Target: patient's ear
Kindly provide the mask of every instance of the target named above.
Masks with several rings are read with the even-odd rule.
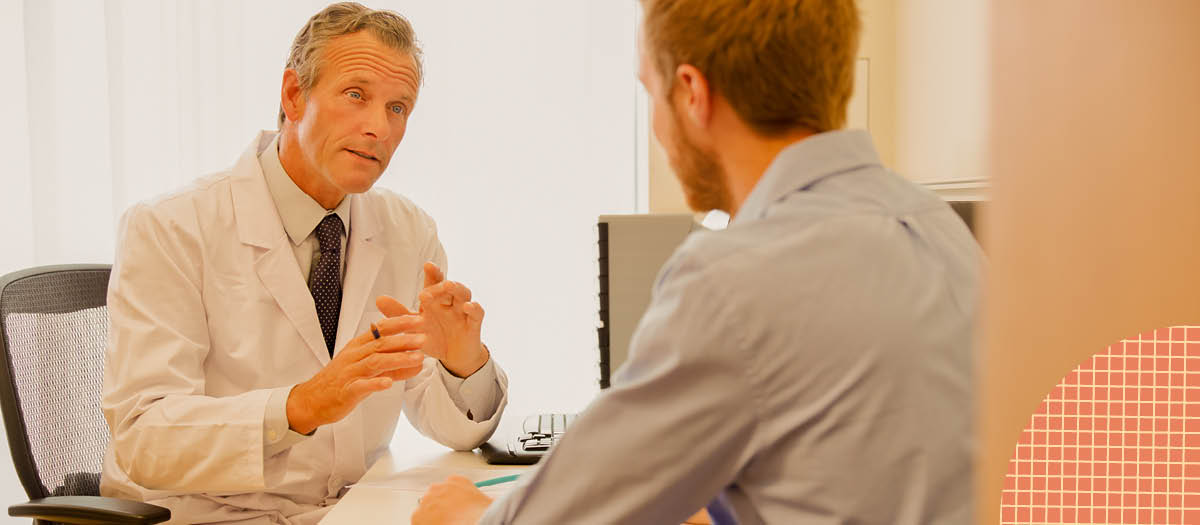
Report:
[[[712,94],[706,78],[700,70],[689,64],[681,64],[676,68],[674,85],[670,96],[675,97],[677,111],[682,112],[685,119],[698,128],[703,129],[707,128],[712,116]]]

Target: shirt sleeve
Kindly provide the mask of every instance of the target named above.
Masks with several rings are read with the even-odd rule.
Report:
[[[420,433],[455,450],[471,450],[487,440],[497,427],[507,401],[507,377],[493,354],[486,365],[470,377],[464,380],[451,376],[436,359],[427,358],[421,373],[405,382],[404,408],[403,412],[410,422]],[[431,223],[430,238],[424,250],[425,258],[448,272],[447,257]],[[415,278],[423,283],[424,271],[417,267]],[[414,305],[418,302],[415,293],[411,300]]]
[[[493,362],[491,358],[478,370],[467,378],[460,378],[453,375],[439,362],[437,366],[442,380],[452,401],[461,412],[473,421],[481,421],[489,419],[495,414],[499,399],[502,394],[499,384],[496,379],[496,374]]]
[[[607,389],[578,418],[535,473],[489,507],[480,523],[680,523],[708,502],[751,460],[760,405],[750,384],[744,330],[739,330],[739,309],[712,278],[676,269],[660,284],[631,343],[630,356]]]
[[[307,439],[311,436],[298,433],[291,429],[287,419],[286,404],[292,386],[274,389],[268,399],[263,428],[264,458],[268,458],[276,455],[296,444]]]

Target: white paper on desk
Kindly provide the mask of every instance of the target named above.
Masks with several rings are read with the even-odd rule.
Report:
[[[457,475],[465,477],[473,482],[477,482],[504,476],[516,474],[526,474],[529,470],[507,469],[479,469],[424,466],[395,473],[386,477],[358,483],[355,487],[366,487],[381,488],[401,492],[414,492],[423,494],[431,484],[445,481],[450,475]],[[507,493],[516,485],[515,481],[480,488],[481,491],[493,497]]]

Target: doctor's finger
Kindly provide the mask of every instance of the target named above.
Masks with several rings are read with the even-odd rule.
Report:
[[[413,314],[414,312],[409,311],[405,305],[393,297],[386,295],[382,295],[376,298],[376,308],[387,317],[393,317]]]
[[[402,334],[387,336],[375,341],[377,346],[376,353],[391,353],[415,350],[420,350],[426,344],[427,336],[422,333],[402,333]]]
[[[448,322],[462,322],[466,319],[466,315],[463,309],[465,303],[457,301],[452,301],[452,296],[445,294],[442,299],[430,297],[423,299],[423,314],[429,322],[445,323]]]
[[[466,302],[470,300],[472,296],[470,289],[462,283],[456,281],[446,280],[438,284],[424,290],[439,298],[452,297],[455,302]]]
[[[414,315],[408,315],[397,317],[389,317],[374,323],[375,327],[379,332],[380,338],[387,336],[394,335],[423,330],[424,321],[420,316]],[[367,331],[358,335],[346,344],[345,348],[350,349],[363,346],[377,339],[374,333],[369,328]]]
[[[362,378],[352,381],[345,386],[345,391],[349,393],[353,398],[360,401],[370,394],[390,388],[395,383],[390,377],[372,377],[370,378]]]
[[[414,366],[416,367],[405,368],[394,370],[380,374],[378,377],[388,377],[395,381],[401,381],[409,379],[420,373],[424,366]]]
[[[385,318],[375,323],[380,332],[381,336],[395,335],[407,332],[421,330],[424,322],[422,318],[418,315],[404,315],[402,316]]]
[[[470,301],[472,297],[472,292],[465,284],[455,281],[445,281],[446,289],[447,292],[454,296],[455,302],[464,303]]]
[[[444,302],[446,298],[453,298],[454,302],[464,303],[471,300],[472,296],[471,290],[465,284],[455,281],[446,280],[427,288],[421,293],[428,294],[439,301]]]
[[[339,357],[344,353],[351,352],[356,348],[359,348],[385,336],[399,334],[411,329],[417,328],[422,324],[422,320],[417,316],[404,316],[395,318],[386,318],[374,323],[374,327],[379,331],[379,337],[370,329],[352,338],[344,347],[344,351],[335,355],[335,359]]]
[[[430,291],[422,291],[418,296],[418,300],[422,314],[424,314],[427,308],[435,306],[443,306],[441,298]]]
[[[454,306],[461,306],[455,304],[454,296],[439,288],[440,284],[420,293],[419,298],[423,314],[428,312],[430,308],[440,311],[443,311]],[[430,291],[435,289],[437,291]]]
[[[333,357],[333,361],[346,361],[344,360],[354,361],[360,359],[361,355],[364,351],[364,346],[369,344],[376,339],[369,330],[365,333],[359,335],[348,341],[341,351],[337,352]]]
[[[345,370],[346,376],[351,381],[358,378],[373,377],[396,370],[411,368],[421,366],[425,357],[423,353],[415,351],[408,352],[386,353],[375,354],[347,366]]]
[[[445,276],[442,270],[434,262],[426,262],[423,266],[424,274],[425,272],[424,287],[426,288],[444,280]]]
[[[479,303],[473,302],[468,302],[463,305],[462,309],[467,318],[473,325],[481,325],[485,313],[483,308]]]
[[[377,353],[385,353],[419,349],[425,344],[426,335],[418,333],[404,333],[395,335],[384,336],[374,340],[372,335],[368,335],[369,339],[355,346],[349,346],[340,355],[344,354],[343,361],[355,362]]]

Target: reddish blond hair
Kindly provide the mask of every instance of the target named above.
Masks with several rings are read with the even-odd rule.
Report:
[[[854,64],[858,48],[860,20],[854,0],[642,0],[645,15],[643,28],[645,44],[668,90],[674,87],[675,72],[679,65],[690,64],[703,73],[713,91],[726,99],[742,120],[763,136],[777,136],[800,128],[819,133],[844,127],[848,102],[853,90]]]

